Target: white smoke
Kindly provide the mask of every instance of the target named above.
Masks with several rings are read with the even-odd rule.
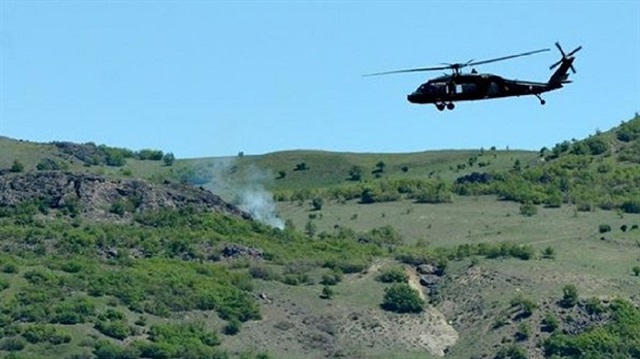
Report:
[[[209,165],[211,177],[211,181],[207,186],[211,191],[230,201],[252,216],[256,220],[260,222],[279,229],[284,229],[285,225],[284,221],[278,216],[275,202],[271,193],[265,189],[264,183],[271,178],[268,173],[253,166],[244,168],[239,168],[234,158],[225,158],[223,159],[216,159],[213,163]]]
[[[275,203],[271,194],[263,188],[258,187],[253,189],[243,191],[240,195],[240,200],[239,207],[250,214],[256,220],[276,228],[284,229],[285,224],[283,220],[277,216],[277,213]]]

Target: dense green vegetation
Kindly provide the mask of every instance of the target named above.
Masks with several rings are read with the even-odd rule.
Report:
[[[619,299],[614,299],[606,310],[611,319],[605,324],[600,326],[592,326],[577,335],[571,335],[555,332],[543,343],[546,357],[565,358],[639,358],[640,352],[640,310],[627,301]]]
[[[483,325],[502,336],[504,345],[491,349],[496,358],[524,357],[537,345],[547,358],[640,358],[640,310],[626,298],[599,300],[597,288],[581,297],[579,281],[603,268],[576,260],[588,250],[637,251],[637,225],[630,215],[640,213],[640,120],[638,116],[615,129],[578,141],[565,141],[538,153],[489,150],[393,155],[330,154],[319,152],[289,152],[260,156],[239,156],[222,169],[226,177],[241,182],[255,165],[274,174],[265,186],[275,190],[275,199],[296,206],[304,221],[297,229],[290,219],[282,230],[256,222],[188,208],[152,212],[131,210],[129,200],[108,203],[106,212],[132,218],[116,223],[86,219],[77,202],[69,201],[57,209],[44,199],[0,208],[0,356],[19,358],[269,358],[268,350],[229,351],[223,344],[243,335],[248,323],[264,319],[254,288],[272,285],[302,291],[305,287],[325,304],[340,306],[356,278],[366,278],[372,264],[382,261],[386,264],[369,277],[378,297],[358,299],[390,316],[417,316],[430,307],[464,298],[442,298],[453,281],[466,275],[492,279],[481,290],[498,297],[502,272],[508,265],[555,271],[544,273],[563,285],[561,297],[543,305],[546,290],[518,283],[516,274],[504,280],[529,292],[514,297],[511,286],[508,298],[481,297]],[[29,171],[84,170],[116,176],[144,176],[157,182],[176,181],[208,185],[212,173],[219,170],[215,161],[175,159],[173,154],[155,150],[134,151],[93,144],[51,143],[44,150],[31,143],[11,143],[11,155],[2,159],[2,175],[12,176]],[[403,215],[410,216],[413,206],[451,206],[463,196],[470,198],[490,194],[501,200],[518,202],[515,212],[496,211],[485,226],[435,240],[429,230],[439,219],[423,211],[417,231],[425,232],[408,241],[395,226],[381,223],[390,218],[382,211],[367,230],[355,230],[347,224],[358,220],[358,208],[403,203]],[[561,211],[570,206],[577,212],[609,211],[627,222],[595,221],[581,235],[554,233],[536,243],[518,241],[516,234],[527,222],[553,211]],[[442,281],[430,289],[428,305],[408,283],[407,271],[426,263]],[[640,267],[628,260],[614,276],[620,287],[631,286],[640,272]],[[339,225],[326,219],[338,205],[348,208]],[[576,270],[565,276],[560,261],[572,261]],[[579,241],[575,252],[567,249],[571,240]],[[494,225],[508,217],[513,226]]]

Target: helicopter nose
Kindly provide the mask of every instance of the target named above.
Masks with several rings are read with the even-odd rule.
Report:
[[[418,97],[416,92],[413,92],[408,95],[407,96],[407,100],[412,103],[416,103]]]

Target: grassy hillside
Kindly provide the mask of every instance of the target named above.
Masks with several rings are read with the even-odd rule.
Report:
[[[640,351],[640,313],[636,287],[640,284],[640,165],[640,117],[619,126],[582,140],[561,143],[539,152],[496,150],[440,151],[406,154],[364,154],[297,151],[229,158],[173,159],[156,150],[131,150],[92,145],[39,144],[0,138],[2,176],[17,176],[28,171],[61,170],[92,173],[110,177],[135,177],[157,182],[187,182],[223,192],[230,201],[245,193],[276,193],[275,212],[287,222],[283,230],[229,216],[189,210],[144,211],[128,207],[126,215],[109,221],[86,217],[82,208],[52,207],[45,200],[0,207],[0,358],[409,358],[635,358]],[[419,312],[394,313],[386,303],[397,305],[392,288],[408,288],[403,301],[422,306]]]

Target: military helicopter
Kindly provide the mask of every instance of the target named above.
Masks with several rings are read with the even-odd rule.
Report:
[[[479,73],[474,69],[469,73],[462,73],[461,69],[466,67],[485,64],[534,54],[551,50],[549,48],[481,61],[472,60],[465,63],[442,64],[443,66],[399,70],[367,74],[362,76],[375,76],[401,73],[446,70],[451,70],[452,73],[431,79],[421,85],[413,92],[407,96],[408,101],[415,104],[435,104],[436,108],[441,111],[445,109],[452,110],[456,107],[454,102],[463,101],[482,100],[496,98],[527,95],[535,95],[543,106],[546,102],[539,94],[561,88],[564,84],[569,83],[567,70],[577,73],[573,66],[574,54],[582,49],[581,45],[569,53],[565,53],[559,43],[555,43],[562,56],[560,60],[550,66],[551,70],[560,65],[547,82],[536,82],[507,79],[497,75],[486,73]]]

